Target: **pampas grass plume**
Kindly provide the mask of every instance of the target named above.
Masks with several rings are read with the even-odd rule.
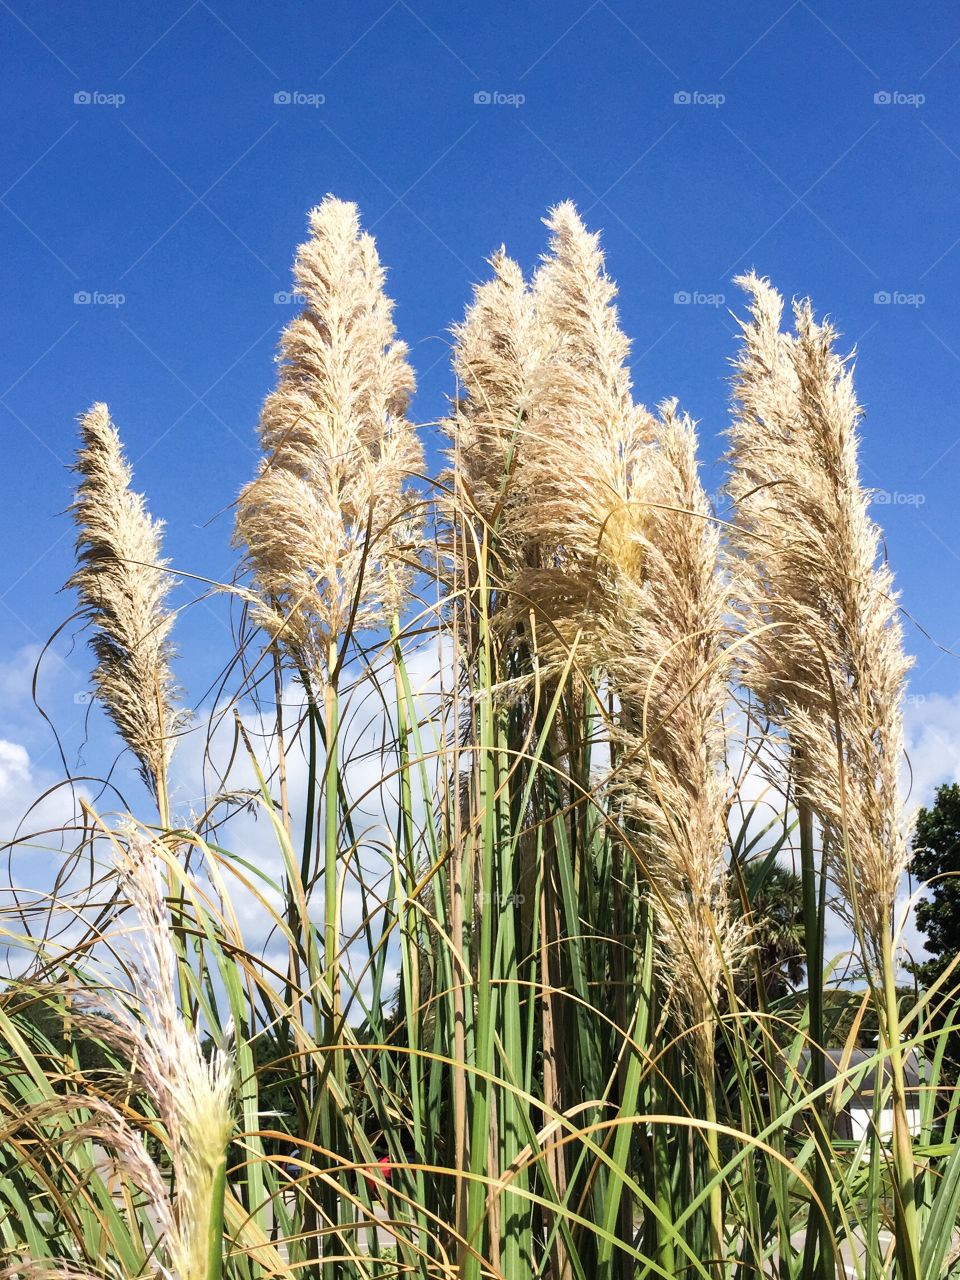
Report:
[[[857,907],[870,958],[878,963],[907,856],[897,777],[903,750],[902,701],[908,668],[892,575],[881,555],[880,532],[868,514],[870,495],[859,478],[858,427],[862,412],[854,394],[851,366],[835,352],[837,334],[828,322],[818,323],[807,300],[794,305],[795,334],[781,332],[782,299],[768,282],[750,274],[739,281],[753,299],[736,371],[730,490],[737,507],[736,536],[742,558],[742,607],[749,627],[764,634],[750,650],[744,675],[766,715],[790,737],[798,791],[821,820],[826,856],[841,894],[837,906],[850,917]]]
[[[130,489],[131,471],[106,405],[98,402],[80,420],[81,442],[74,468],[81,478],[71,510],[77,529],[77,568],[67,584],[78,591],[82,609],[95,627],[91,645],[97,660],[93,678],[100,700],[139,763],[143,779],[158,796],[164,791],[166,774],[177,733],[185,721],[185,713],[177,709],[177,691],[171,668],[172,649],[169,637],[174,617],[166,602],[172,581],[161,552],[163,524],[148,514],[143,497]]]
[[[305,668],[329,674],[332,651],[352,620],[356,628],[389,622],[405,600],[420,534],[406,480],[422,468],[422,453],[414,430],[404,414],[414,383],[404,344],[396,340],[391,303],[384,291],[384,274],[373,239],[360,231],[357,206],[329,196],[309,214],[310,236],[297,253],[294,271],[296,289],[306,297],[305,309],[283,330],[277,386],[263,405],[258,429],[264,457],[256,478],[243,489],[237,505],[236,541],[244,547],[262,599],[257,616]]]

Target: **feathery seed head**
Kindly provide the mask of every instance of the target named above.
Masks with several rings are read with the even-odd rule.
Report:
[[[549,620],[538,654],[543,663],[562,662],[572,640],[592,650],[594,621],[606,608],[609,579],[619,573],[642,576],[642,515],[652,418],[646,410],[633,404],[627,360],[629,344],[618,325],[614,284],[607,276],[598,236],[587,232],[571,202],[551,210],[546,222],[551,233],[550,250],[528,289],[518,266],[501,251],[492,260],[494,278],[478,288],[464,323],[456,329],[455,365],[464,393],[446,427],[456,444],[453,523],[459,506],[488,526],[496,522],[496,545],[503,580],[511,598],[510,616],[524,616],[532,606]]]
[[[141,988],[146,1016],[136,1029],[136,1058],[145,1085],[149,1090],[167,1131],[176,1190],[175,1225],[167,1243],[177,1280],[205,1280],[207,1270],[208,1220],[215,1179],[233,1131],[234,1063],[226,1047],[221,1046],[206,1060],[197,1032],[186,1024],[176,1003],[176,963],[161,881],[162,860],[148,839],[131,827],[120,855],[120,877],[130,903],[135,907],[143,930],[141,954]]]
[[[695,425],[668,400],[653,428],[642,581],[625,574],[618,585],[618,608],[610,614],[604,637],[604,661],[620,700],[626,763],[620,783],[626,812],[637,820],[643,861],[656,896],[659,947],[671,978],[673,1001],[690,1026],[698,1026],[697,1053],[712,1053],[712,1020],[724,975],[736,970],[745,955],[746,937],[729,906],[726,869],[728,779],[724,760],[726,740],[724,720],[732,664],[727,644],[730,582],[720,537],[698,474]]]
[[[356,602],[355,626],[376,625],[401,608],[412,575],[409,567],[420,541],[419,520],[410,513],[413,496],[404,486],[410,475],[422,469],[422,454],[416,433],[404,414],[414,383],[405,345],[395,339],[391,303],[384,291],[384,274],[372,237],[360,232],[357,206],[328,197],[309,214],[310,239],[298,249],[293,278],[308,304],[282,333],[277,386],[264,403],[258,430],[265,456],[258,473],[239,495],[235,537],[245,550],[263,600],[259,618],[309,670],[326,670],[332,644],[344,633]]]
[[[550,248],[532,284],[532,304],[539,331],[540,356],[533,367],[524,436],[527,443],[523,456],[523,503],[518,503],[514,524],[517,542],[525,548],[524,563],[510,583],[517,612],[536,609],[549,621],[538,654],[545,667],[563,662],[574,640],[587,657],[597,644],[596,627],[609,605],[612,580],[625,573],[639,579],[642,575],[642,534],[652,416],[632,401],[627,359],[629,344],[619,327],[614,301],[617,289],[607,275],[597,235],[588,233],[569,201],[551,210],[546,222],[551,233]]]
[[[167,561],[161,558],[162,522],[150,518],[142,496],[130,490],[132,471],[124,456],[120,439],[106,405],[97,403],[80,420],[81,442],[74,468],[81,478],[71,510],[77,529],[77,568],[67,584],[79,593],[82,609],[95,627],[91,645],[97,659],[94,680],[102,703],[139,763],[143,778],[155,793],[164,780],[177,733],[187,716],[176,708],[176,688],[170,664],[172,652],[169,636],[174,618],[166,603],[171,584]]]
[[[864,926],[870,961],[876,961],[906,861],[906,845],[896,779],[902,752],[902,700],[908,667],[892,574],[880,554],[880,532],[868,514],[869,494],[860,483],[857,427],[863,413],[854,394],[851,366],[835,352],[837,333],[829,323],[817,323],[808,300],[794,305],[795,334],[780,332],[782,302],[769,283],[748,275],[739,281],[753,296],[736,370],[730,491],[738,509],[735,539],[742,556],[742,609],[751,632],[768,627],[750,649],[744,676],[768,716],[790,737],[799,794],[809,802],[821,821],[826,856],[841,894],[840,909],[851,915],[855,900]]]
[[[645,483],[645,459],[654,421],[646,409],[633,403],[628,365],[629,342],[619,326],[615,284],[607,275],[598,233],[588,233],[572,203],[566,201],[552,209],[545,223],[551,232],[550,249],[536,275],[533,288],[538,314],[549,335],[549,354],[540,364],[537,387],[538,431],[538,476],[542,505],[536,514],[563,557],[623,565],[635,555]]]
[[[531,498],[526,483],[526,452],[537,447],[530,425],[534,407],[534,377],[544,349],[544,335],[520,267],[501,249],[490,258],[493,278],[475,287],[474,298],[462,323],[454,328],[454,368],[462,391],[443,427],[452,442],[453,470],[444,477],[449,494],[444,503],[445,513],[454,529],[478,521],[478,534],[495,535],[497,552],[507,574],[522,565],[526,535],[517,530],[518,517]]]

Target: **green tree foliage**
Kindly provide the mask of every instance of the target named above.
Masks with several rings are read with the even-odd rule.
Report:
[[[916,912],[917,925],[926,935],[925,950],[931,954],[931,959],[914,961],[910,969],[921,985],[929,989],[938,979],[945,979],[930,1012],[935,1024],[941,1026],[949,1019],[955,1018],[960,977],[960,798],[960,785],[953,783],[938,787],[933,807],[920,811],[916,824],[910,870],[915,879],[929,885],[926,895],[918,904]],[[960,1032],[954,1030],[949,1039],[949,1054],[955,1075],[960,1068]]]
[[[743,879],[749,903],[751,923],[751,940],[759,966],[767,1001],[777,1001],[788,995],[803,980],[805,971],[801,880],[789,867],[775,863],[753,867],[748,863],[743,865]],[[756,983],[756,965],[747,964],[744,971],[744,979],[748,988],[753,989]],[[737,901],[737,889],[735,885],[730,896]],[[750,995],[747,990],[743,997],[749,1001]]]

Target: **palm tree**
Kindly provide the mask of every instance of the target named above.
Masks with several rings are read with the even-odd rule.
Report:
[[[790,994],[805,977],[802,887],[801,878],[791,869],[777,862],[756,865],[748,862],[739,865],[751,917],[751,939],[756,959],[742,971],[740,998],[749,1005],[757,1004],[757,974],[759,969],[767,1003],[779,1000]],[[742,897],[736,885],[732,887],[731,898],[743,913]]]

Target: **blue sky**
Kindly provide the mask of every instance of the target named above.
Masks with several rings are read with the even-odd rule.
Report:
[[[960,650],[960,536],[956,497],[960,458],[960,107],[960,15],[941,5],[788,3],[640,5],[614,0],[466,4],[424,0],[322,5],[181,0],[148,5],[0,2],[6,73],[2,83],[0,242],[7,284],[0,298],[0,417],[7,447],[0,534],[5,552],[0,579],[0,732],[52,768],[49,731],[26,708],[24,677],[31,654],[70,614],[71,529],[66,518],[76,415],[96,399],[108,400],[153,511],[168,522],[167,549],[177,567],[213,578],[231,575],[229,504],[255,465],[254,421],[272,379],[275,339],[293,309],[281,299],[308,208],[329,192],[357,201],[379,244],[420,384],[413,412],[424,423],[440,417],[452,387],[447,339],[491,250],[502,242],[529,269],[544,246],[543,211],[568,196],[602,233],[633,351],[636,396],[649,404],[674,394],[702,424],[704,458],[720,457],[738,298],[730,276],[753,265],[789,295],[809,294],[858,348],[865,479],[889,498],[877,506],[907,610],[940,645]],[[918,658],[912,689],[950,727],[924,748],[942,773],[960,733],[960,665],[911,627],[908,642]],[[222,604],[188,609],[179,628],[189,695],[197,701],[228,655],[230,639]],[[60,640],[64,662],[40,689],[72,752],[81,741],[87,653]]]

